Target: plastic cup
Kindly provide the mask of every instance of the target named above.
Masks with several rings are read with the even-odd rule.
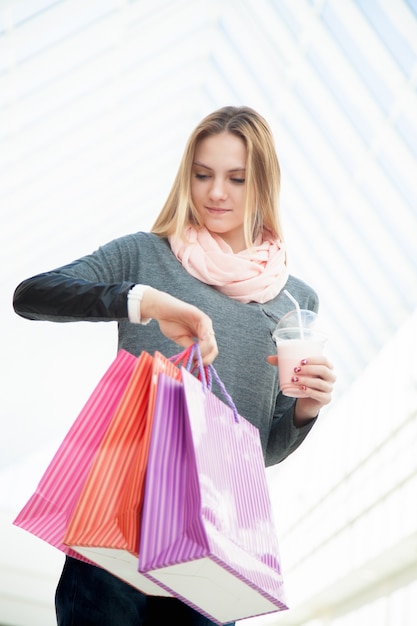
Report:
[[[282,318],[274,331],[273,336],[277,346],[278,360],[278,372],[280,388],[284,396],[293,397],[307,397],[306,393],[300,389],[299,383],[293,382],[292,378],[298,376],[293,369],[299,366],[302,359],[308,359],[309,357],[322,355],[327,337],[317,326],[317,314],[311,311],[301,309],[289,312]]]

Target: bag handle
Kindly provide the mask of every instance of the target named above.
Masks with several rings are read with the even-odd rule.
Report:
[[[183,363],[188,361],[193,350],[193,345],[191,345],[191,346],[176,354],[168,358],[169,361],[173,362],[173,364],[178,366],[179,365]]]
[[[181,352],[168,359],[178,366],[182,365],[186,370],[192,373],[197,373],[197,377],[202,384],[204,393],[208,390],[211,392],[214,378],[227,402],[234,414],[235,422],[240,422],[240,417],[232,398],[227,391],[216,370],[212,364],[205,366],[203,364],[201,354],[198,343],[196,342]]]
[[[203,373],[200,379],[203,385],[204,393],[207,389],[211,390],[212,386],[213,376],[222,393],[233,412],[235,420],[235,422],[240,422],[240,417],[232,398],[227,391],[216,370],[212,364],[205,367],[203,364],[201,354],[198,343],[192,345],[193,351],[193,359],[198,361],[199,370]]]
[[[192,373],[195,373],[197,377],[202,383],[204,390],[209,389],[211,390],[211,386],[210,382],[211,378],[207,369],[202,363],[197,363],[195,357],[195,346],[199,344],[193,344],[181,352],[170,357],[169,360],[173,362],[173,364],[179,367],[181,366]],[[203,371],[204,376],[201,375]],[[201,361],[201,354],[200,359]]]

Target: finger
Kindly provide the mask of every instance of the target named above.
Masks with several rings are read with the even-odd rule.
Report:
[[[217,344],[213,345],[212,343],[210,346],[206,347],[203,342],[199,343],[201,356],[202,362],[203,360],[203,365],[211,365],[219,353],[217,346]]]
[[[303,359],[300,363],[300,365],[306,366],[307,365],[316,366],[320,366],[324,367],[329,370],[333,371],[333,364],[324,356],[312,356],[314,357],[310,357]]]
[[[313,363],[313,359],[308,359],[307,364],[303,361],[300,365],[300,369],[296,373],[300,376],[309,377],[310,379],[317,378],[333,383],[337,380],[332,366],[325,364],[317,364]]]
[[[317,367],[314,365],[315,374],[314,376],[304,375],[297,372],[292,379],[292,382],[297,385],[302,395],[302,398],[314,400],[322,406],[329,403],[331,400],[333,389],[333,384],[332,380],[321,378],[316,375]],[[314,369],[312,365],[310,369]]]
[[[215,336],[214,331],[210,331],[209,333],[204,335],[198,342],[202,359],[204,365],[208,365],[212,363],[218,354],[218,349],[217,342]]]
[[[272,356],[268,356],[266,359],[268,363],[274,366],[277,366],[278,364],[278,357],[275,355],[270,355]]]
[[[308,397],[317,401],[324,405],[330,402],[333,390],[333,384],[329,381],[318,378],[303,377],[299,376],[297,381],[296,381],[304,397]]]

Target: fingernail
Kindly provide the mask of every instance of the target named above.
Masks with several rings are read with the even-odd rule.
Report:
[[[301,371],[301,367],[298,367],[298,366],[294,368],[294,372],[296,373],[300,373]]]
[[[302,391],[306,391],[306,386],[305,385],[301,385],[300,388]]]
[[[303,359],[302,361],[301,359],[301,365],[306,365],[308,363],[307,359]]]
[[[295,376],[294,375],[291,379],[291,382],[295,383],[299,381],[299,378]]]

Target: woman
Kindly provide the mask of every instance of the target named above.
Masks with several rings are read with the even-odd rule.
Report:
[[[204,118],[191,135],[170,194],[150,233],[139,232],[110,242],[93,253],[68,265],[24,281],[15,291],[14,306],[18,314],[29,319],[57,321],[118,321],[119,347],[138,355],[143,350],[153,353],[156,349],[169,357],[198,340],[204,363],[209,364],[216,358],[216,369],[239,412],[259,429],[266,466],[280,462],[298,447],[311,429],[321,408],[330,401],[334,377],[332,366],[324,356],[301,361],[294,374],[294,380],[305,393],[296,400],[281,395],[278,384],[275,350],[272,333],[278,320],[293,306],[283,292],[284,287],[296,298],[302,308],[317,310],[318,302],[315,291],[289,274],[278,211],[280,172],[271,131],[263,118],[249,107],[225,107]],[[165,623],[206,626],[212,622],[173,598],[148,597],[99,568],[67,557],[56,595],[58,626],[134,626]]]

